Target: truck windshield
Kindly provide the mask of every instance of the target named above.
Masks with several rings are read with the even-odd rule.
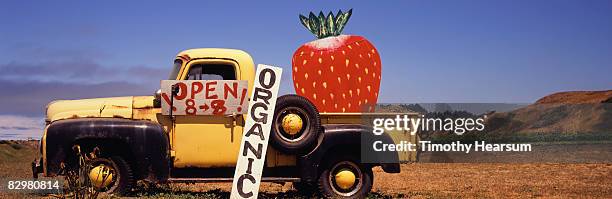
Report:
[[[182,64],[182,60],[178,59],[174,61],[174,64],[171,72],[168,78],[170,80],[175,80],[177,78],[178,74],[180,71]]]

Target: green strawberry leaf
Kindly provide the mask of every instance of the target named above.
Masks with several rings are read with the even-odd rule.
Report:
[[[332,12],[329,12],[326,19],[326,26],[329,32],[329,35],[336,35],[335,20],[335,18]]]
[[[316,16],[311,12],[309,16],[309,22],[310,26],[312,29],[312,33],[318,36],[320,35],[320,30],[318,21]]]
[[[332,12],[328,12],[327,17],[321,10],[317,17],[312,11],[307,18],[305,15],[299,15],[300,21],[303,26],[320,39],[331,36],[336,36],[340,35],[352,14],[352,8],[348,12],[344,13],[340,9],[335,16]]]
[[[325,16],[321,10],[318,16],[318,20],[320,28],[320,32],[318,36],[319,38],[326,37],[324,36],[328,35],[328,31],[326,26],[325,23]]]
[[[300,21],[303,26],[311,32],[312,32],[312,29],[309,23],[308,18],[302,15],[299,15]]]
[[[351,8],[348,12],[344,13],[341,14],[338,18],[336,22],[338,33],[340,34],[344,28],[350,17],[352,13],[352,9]]]

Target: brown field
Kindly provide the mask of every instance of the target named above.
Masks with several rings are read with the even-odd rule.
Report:
[[[541,163],[529,164],[496,164],[474,163],[417,163],[402,166],[402,174],[395,175],[378,172],[375,178],[375,186],[374,191],[385,195],[401,197],[429,198],[466,197],[508,198],[529,197],[565,198],[569,197],[588,198],[612,198],[612,164],[545,164]]]
[[[555,198],[612,198],[612,164],[606,163],[586,164],[508,163],[414,163],[402,165],[402,172],[398,174],[387,174],[376,168],[373,192],[369,197],[376,198],[474,198],[530,198],[534,197]],[[160,186],[156,188],[143,189],[135,195],[147,198],[228,198],[231,183],[216,183],[214,184],[173,184],[169,186]],[[0,179],[13,178],[28,178],[30,174],[29,163],[34,158],[36,151],[31,146],[15,147],[5,143],[0,143]],[[308,198],[312,196],[298,195],[291,187],[290,182],[284,185],[272,183],[262,183],[261,198]],[[45,197],[35,195],[0,193],[0,198],[20,198]]]

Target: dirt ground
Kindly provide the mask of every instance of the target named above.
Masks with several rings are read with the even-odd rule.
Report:
[[[511,198],[531,198],[535,197],[554,198],[612,198],[612,164],[608,163],[586,164],[508,163],[412,163],[402,165],[402,172],[398,174],[387,174],[378,168],[374,170],[375,175],[373,193],[368,197],[375,198]],[[135,195],[146,198],[228,198],[231,187],[231,183],[216,183],[214,184],[174,184],[166,187],[155,189],[144,189]],[[26,178],[30,177],[29,163],[34,158],[36,150],[28,146],[17,149],[0,143],[0,179],[13,178]],[[291,187],[290,183],[283,185],[272,183],[262,183],[261,190],[261,198],[307,198],[312,197],[297,194]],[[36,195],[14,194],[0,193],[0,198],[23,198],[44,197]]]
[[[612,164],[545,164],[541,163],[531,164],[495,164],[473,163],[414,163],[402,165],[402,172],[398,174],[388,174],[379,169],[375,169],[375,177],[372,197],[393,198],[510,198],[531,198],[535,197],[556,198],[612,198]],[[214,191],[221,194],[226,193],[230,190],[232,184],[224,183],[188,185],[173,185],[173,189],[182,192],[199,192]],[[262,183],[262,190],[269,197],[275,197],[275,194],[286,193],[282,196],[294,196],[290,185],[282,185],[271,183]]]
[[[426,198],[468,197],[505,198],[527,198],[536,197],[559,198],[612,198],[612,164],[546,164],[542,163],[528,164],[495,164],[473,163],[416,163],[402,166],[402,172],[398,174],[388,174],[376,171],[374,191],[382,194],[397,197]]]

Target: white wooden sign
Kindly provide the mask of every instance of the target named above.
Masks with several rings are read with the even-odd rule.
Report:
[[[276,100],[278,95],[279,85],[281,81],[282,68],[259,64],[257,68],[253,89],[249,100],[248,115],[245,123],[241,146],[239,152],[232,187],[231,198],[257,198],[268,145],[269,136],[271,129]]]
[[[248,105],[246,97],[248,86],[247,81],[241,80],[161,80],[161,91],[162,115],[169,115],[171,105],[173,110],[172,115],[217,115],[240,114],[244,114]],[[174,101],[171,101],[171,92],[174,84],[179,90],[174,97]]]

